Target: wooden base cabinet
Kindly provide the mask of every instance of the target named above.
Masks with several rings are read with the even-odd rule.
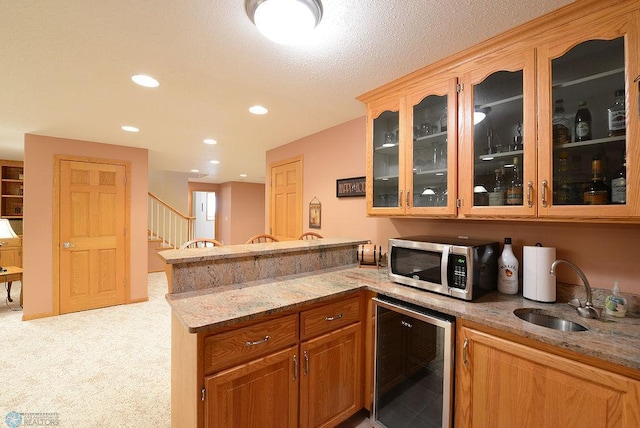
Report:
[[[251,321],[233,328],[198,334],[189,334],[175,314],[172,320],[172,427],[238,428],[334,427],[363,408],[363,335],[361,314],[365,313],[363,299],[358,295],[327,303],[311,305],[261,322]]]
[[[297,346],[285,350],[246,364],[241,365],[206,378],[205,387],[209,395],[205,409],[205,426],[215,428],[231,427],[262,428],[298,427],[298,381],[296,377],[296,360]]]
[[[357,412],[362,406],[360,358],[361,352],[361,322],[356,324],[302,343],[300,349],[302,357],[302,370],[300,392],[300,427],[332,427],[349,416]]]
[[[518,343],[472,328],[458,326],[457,343],[455,415],[455,425],[461,427],[576,427],[580,426],[615,427],[640,427],[640,381],[593,366]]]

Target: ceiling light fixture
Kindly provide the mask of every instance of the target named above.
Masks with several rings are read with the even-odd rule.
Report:
[[[159,81],[154,78],[150,76],[146,75],[138,74],[140,75],[133,75],[131,78],[133,82],[141,86],[150,88],[154,88],[159,86]]]
[[[214,139],[213,139],[207,138],[209,139],[204,139],[203,141],[204,143],[209,145],[213,145],[217,144],[217,141]]]
[[[255,105],[251,107],[250,106],[249,110],[252,114],[259,115],[263,115],[267,113],[268,113],[268,109],[262,106],[258,105]]]
[[[133,126],[127,125],[125,125],[120,128],[123,130],[129,132],[139,132],[139,128]]]
[[[245,8],[249,17],[263,35],[273,41],[280,44],[291,44],[298,43],[318,25],[322,18],[323,8],[320,0],[245,0]]]

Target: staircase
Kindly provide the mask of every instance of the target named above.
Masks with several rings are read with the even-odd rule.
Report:
[[[156,196],[148,192],[148,271],[153,272],[164,271],[164,261],[158,256],[158,252],[164,250],[177,248],[183,243],[194,238],[194,225],[195,217],[189,217],[183,214]]]

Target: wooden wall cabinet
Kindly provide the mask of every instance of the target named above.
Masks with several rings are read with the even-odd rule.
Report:
[[[367,106],[367,211],[369,215],[474,218],[572,220],[637,222],[640,218],[640,192],[636,188],[640,182],[640,132],[639,93],[635,76],[640,76],[640,7],[636,1],[584,0],[567,6],[359,97]],[[582,196],[591,179],[591,160],[602,160],[605,184],[622,171],[626,174],[626,200],[621,203],[608,199],[605,205],[588,205]],[[423,136],[420,114],[435,116],[428,106],[423,112],[418,108],[425,98],[447,94],[446,167],[436,156],[421,160],[427,148],[436,147],[437,134],[442,135],[442,126]],[[587,141],[576,141],[575,132],[569,141],[553,142],[554,103],[563,98],[570,130],[574,129],[574,118],[580,101],[586,101],[592,116],[592,137]],[[616,90],[625,90],[626,128],[623,135],[609,136],[607,108],[613,103]],[[520,174],[519,185],[510,190],[515,163]],[[441,174],[441,184],[431,184],[425,176]],[[438,82],[453,82],[454,90],[443,91]],[[563,170],[561,158],[568,159],[569,166]],[[429,128],[434,120],[425,119],[424,124]],[[501,186],[496,184],[496,174],[502,178]],[[480,123],[478,112],[487,114]],[[420,140],[432,139],[433,145]]]
[[[566,427],[570,426],[631,427],[640,426],[640,413],[638,407],[640,400],[640,381],[582,362],[496,336],[479,328],[466,327],[458,323],[457,331],[455,415],[455,426],[493,427]]]
[[[345,420],[363,407],[363,330],[364,301],[359,293],[354,297],[344,298],[331,303],[319,304],[260,322],[250,322],[222,332],[189,334],[174,316],[172,329],[172,426],[215,427],[332,427]]]
[[[19,161],[0,160],[0,178],[1,182],[0,205],[0,217],[9,219],[13,229],[18,235],[22,235],[23,202],[24,194],[24,173],[23,162]]]

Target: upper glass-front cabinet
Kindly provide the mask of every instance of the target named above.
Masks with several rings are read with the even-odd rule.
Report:
[[[404,97],[398,98],[397,102],[387,100],[375,105],[375,110],[370,110],[369,117],[373,117],[370,128],[371,134],[368,152],[370,166],[367,170],[367,185],[370,190],[367,194],[368,213],[373,214],[386,214],[390,215],[409,214],[455,216],[457,156],[456,137],[456,79],[450,78],[433,80],[417,86]]]
[[[540,214],[552,217],[615,217],[635,215],[638,189],[633,189],[633,183],[637,183],[638,173],[627,167],[627,155],[638,151],[629,151],[629,144],[639,144],[630,140],[630,130],[637,132],[638,108],[629,105],[630,89],[627,83],[629,71],[628,59],[630,36],[625,31],[625,23],[618,19],[595,29],[589,29],[584,35],[542,46],[539,58],[540,82],[539,88],[541,104],[549,106],[540,115],[540,141],[541,145],[539,177],[541,189]]]
[[[512,54],[503,52],[495,56],[495,61],[486,61],[487,66],[476,68],[465,74],[463,91],[465,100],[466,115],[465,134],[472,144],[463,144],[463,155],[460,173],[460,182],[462,201],[461,212],[467,216],[506,215],[531,216],[536,214],[534,181],[535,173],[535,123],[532,118],[535,106],[533,79],[535,55],[533,50]]]

